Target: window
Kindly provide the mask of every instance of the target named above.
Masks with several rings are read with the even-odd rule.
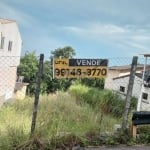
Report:
[[[5,37],[2,36],[1,39],[0,49],[3,49],[4,47],[4,43]]]
[[[120,92],[125,92],[125,87],[121,86],[120,87]]]
[[[11,51],[12,49],[12,41],[9,41],[8,46],[8,51]]]
[[[147,100],[148,98],[148,94],[146,93],[142,93],[142,98],[143,100]]]

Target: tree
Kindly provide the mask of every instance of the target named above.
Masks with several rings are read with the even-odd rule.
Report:
[[[32,52],[27,52],[26,51],[25,56],[22,57],[20,61],[20,66],[19,64],[17,72],[19,76],[24,76],[24,82],[25,82],[29,83],[28,90],[28,91],[30,94],[34,94],[36,85],[37,74],[38,70],[38,60],[39,62],[37,55],[36,57],[36,53],[34,51]],[[44,63],[43,70],[43,74],[41,84],[41,93],[47,93],[51,83],[50,83],[52,79],[52,69],[50,63],[50,61],[45,61]]]
[[[38,60],[35,54],[35,51],[31,52],[26,52],[24,57],[22,57],[20,61],[20,65],[18,66],[17,73],[20,76],[24,76],[24,82],[25,82],[29,83],[28,90],[30,93],[34,93],[35,89],[35,85],[36,79],[38,68]]]
[[[51,56],[52,54],[51,59],[53,57],[57,58],[61,57],[62,58],[73,58],[74,55],[75,57],[75,51],[72,47],[68,46],[63,47],[65,48],[58,48],[51,52]]]
[[[26,52],[24,56],[22,57],[20,61],[20,65],[18,67],[17,72],[18,76],[24,76],[24,82],[25,82],[29,83],[28,90],[28,91],[30,94],[34,94],[36,85],[36,81],[38,69],[38,58],[36,55],[35,51],[31,52]],[[53,77],[52,63],[50,60],[46,60],[44,63],[43,69],[43,73],[41,85],[41,93],[45,93],[54,92],[57,90],[65,90],[69,87],[71,83],[71,79],[62,79],[60,80],[56,79],[52,79]],[[72,47],[68,46],[67,47],[55,49],[55,50],[51,52],[51,56],[50,58],[56,57],[71,58],[75,55],[75,51]]]
[[[51,51],[51,58],[50,56],[51,60],[51,65],[52,63],[52,59],[55,58],[60,58],[58,57],[65,58],[73,58],[75,55],[75,51],[72,47],[68,46],[62,48],[58,48],[53,51]],[[70,86],[72,82],[72,79],[52,79],[51,85],[50,83],[51,88],[49,88],[49,91],[53,91],[51,92],[58,90],[67,90]]]
[[[43,78],[42,82],[43,88],[41,89],[43,89],[42,93],[46,93],[53,92],[53,90],[51,88],[52,83],[52,79],[53,75],[52,68],[51,64],[49,60],[47,60],[44,62],[43,71]]]

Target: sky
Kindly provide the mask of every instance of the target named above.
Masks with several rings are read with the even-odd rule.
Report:
[[[26,52],[35,50],[37,54],[44,53],[45,57],[49,58],[51,51],[58,48],[62,48],[66,46],[70,46],[75,50],[76,54],[76,58],[93,58],[130,57],[141,54],[146,53],[150,53],[150,0],[29,0],[0,0],[0,18],[15,20],[18,24],[21,35],[23,41],[22,52],[22,56]]]

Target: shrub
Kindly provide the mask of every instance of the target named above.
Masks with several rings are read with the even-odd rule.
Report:
[[[82,104],[80,103],[84,101],[84,96],[88,93],[89,89],[88,87],[80,84],[73,84],[69,89],[68,91],[71,95],[75,97],[76,101],[76,102]]]
[[[111,114],[116,117],[120,117],[122,116],[125,104],[125,102],[118,94],[108,90],[105,90],[103,94],[103,97],[101,103],[101,108],[103,112],[109,114],[107,113]]]
[[[75,96],[76,100],[81,103],[84,102],[88,104],[94,109],[100,111],[100,109],[103,113],[110,114],[111,114],[116,117],[121,117],[124,109],[125,101],[116,93],[109,90],[101,90],[94,88],[85,86],[85,85],[78,84],[76,85],[72,85],[69,90],[69,93],[74,96]]]
[[[131,100],[131,110],[136,110],[137,106],[138,99],[136,97],[132,97]]]

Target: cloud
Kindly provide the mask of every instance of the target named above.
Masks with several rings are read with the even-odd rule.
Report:
[[[51,15],[59,13],[60,18],[67,19],[72,21],[73,20],[79,19],[80,21],[91,20],[95,21],[98,20],[104,23],[112,23],[125,24],[129,24],[129,22],[133,24],[137,23],[141,24],[145,24],[150,22],[149,19],[149,11],[150,1],[148,0],[98,0],[86,0],[86,2],[81,0],[74,0],[76,1],[70,0],[39,0],[40,4],[46,9],[44,10],[52,10],[52,14]]]
[[[29,27],[32,22],[34,22],[34,20],[32,16],[25,13],[21,10],[17,9],[19,8],[14,7],[9,4],[5,2],[1,2],[0,6],[1,14],[0,12],[0,17],[6,19],[12,19],[12,17],[14,21],[15,20],[23,27]]]
[[[121,47],[125,49],[132,49],[135,51],[142,51],[147,52],[149,51],[150,43],[149,44],[150,38],[150,28],[145,28],[145,26],[140,27],[127,25],[125,26],[119,26],[114,24],[110,24],[92,23],[87,24],[89,25],[75,26],[66,26],[62,28],[68,33],[71,34],[80,38],[83,38],[88,40],[95,41],[102,43],[106,43],[110,45]]]
[[[25,48],[30,49],[35,48],[39,45],[39,49],[43,49],[56,48],[59,46],[67,44],[71,44],[81,49],[87,49],[90,47],[94,47],[98,50],[102,48],[108,49],[110,55],[118,48],[122,56],[124,50],[124,54],[135,53],[140,51],[147,52],[149,51],[150,31],[149,11],[150,1],[148,0],[94,0],[86,0],[86,2],[81,0],[62,0],[33,0],[32,3],[28,0],[25,1],[21,0],[1,0],[0,5],[0,11],[1,9],[0,17],[5,18],[11,19],[15,19],[21,27],[21,32],[25,47]]]
[[[101,37],[99,36],[106,36],[122,34],[123,33],[127,31],[123,28],[115,25],[107,24],[94,23],[95,24],[91,23],[93,24],[89,24],[81,27],[69,26],[63,27],[67,32],[71,32],[78,35],[82,36],[86,36],[89,35],[96,38],[97,36]]]

